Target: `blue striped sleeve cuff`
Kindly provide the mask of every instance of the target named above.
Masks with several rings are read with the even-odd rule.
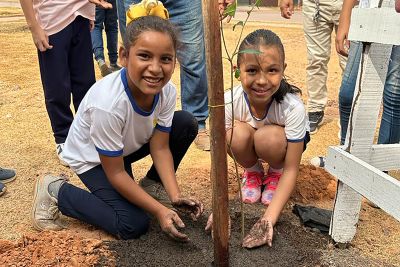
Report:
[[[109,151],[101,149],[97,147],[96,146],[96,150],[97,150],[99,154],[110,157],[115,157],[122,156],[123,152],[123,150],[115,151]]]
[[[159,130],[160,131],[170,133],[171,131],[171,127],[168,127],[162,126],[158,124],[157,123],[155,128]]]

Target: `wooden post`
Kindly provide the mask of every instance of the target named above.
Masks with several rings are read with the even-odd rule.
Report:
[[[214,249],[214,266],[229,266],[229,262],[228,241],[229,237],[228,228],[228,192],[227,169],[227,153],[226,148],[225,125],[224,99],[223,76],[220,27],[218,7],[218,1],[214,0],[203,0],[203,13],[207,67],[208,87],[208,96],[210,108],[210,129],[211,151],[211,177],[213,194],[212,198]]]

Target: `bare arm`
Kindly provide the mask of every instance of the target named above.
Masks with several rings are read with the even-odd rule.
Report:
[[[276,223],[283,209],[290,197],[295,186],[298,174],[298,170],[303,150],[303,142],[295,143],[288,142],[288,145],[283,169],[284,171],[280,179],[271,203],[267,208],[264,214],[252,228],[249,233],[244,239],[242,245],[243,247],[250,248],[257,247],[266,244],[272,247],[273,233],[273,227]]]
[[[36,19],[35,14],[33,8],[33,4],[32,0],[20,0],[20,3],[27,22],[28,28],[30,29],[35,46],[42,52],[46,51],[47,49],[51,49],[52,47],[49,43],[49,39],[47,33],[41,28]]]
[[[348,34],[350,25],[351,17],[351,12],[356,3],[356,0],[344,0],[340,16],[338,29],[337,32],[335,42],[336,49],[338,53],[344,56],[348,56],[348,46],[349,48]]]
[[[174,225],[175,222],[180,227],[185,227],[179,216],[174,211],[170,210],[158,202],[144,191],[127,173],[124,168],[123,157],[109,157],[100,155],[101,164],[112,186],[125,198],[130,202],[145,210],[156,217],[163,231],[175,239],[183,241],[187,241],[188,237],[177,230]]]
[[[275,226],[280,214],[290,197],[295,187],[296,181],[298,174],[301,157],[303,150],[304,143],[302,142],[292,143],[294,142],[288,142],[287,150],[284,164],[283,173],[280,179],[275,193],[272,199],[271,203],[266,210],[263,217],[268,220]]]
[[[187,213],[195,220],[203,213],[203,206],[200,202],[193,198],[187,198],[182,196],[177,183],[175,173],[173,159],[169,146],[169,133],[163,132],[155,129],[152,137],[150,140],[150,152],[153,162],[163,184],[172,203],[179,211]]]
[[[396,0],[395,5],[395,9],[399,14],[400,12],[400,0]]]

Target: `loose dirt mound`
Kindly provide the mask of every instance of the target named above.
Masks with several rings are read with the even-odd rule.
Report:
[[[25,235],[17,241],[13,242],[6,240],[0,240],[0,266],[72,266],[76,267],[87,266],[93,266],[98,265],[107,257],[108,266],[114,266],[113,256],[106,248],[102,241],[94,239],[83,239],[80,236],[74,235],[69,232],[65,231],[55,232],[51,231],[38,234]]]
[[[295,202],[308,203],[318,201],[323,201],[332,199],[335,197],[337,184],[336,179],[322,168],[317,168],[311,165],[300,165],[298,178],[295,190],[291,197]]]

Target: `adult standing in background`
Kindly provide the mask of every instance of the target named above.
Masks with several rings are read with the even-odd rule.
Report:
[[[331,1],[333,0],[304,0],[302,9],[303,15],[303,24],[307,50],[307,57],[308,61],[306,70],[307,74],[307,82],[308,102],[307,106],[310,125],[310,133],[312,134],[317,132],[319,126],[322,122],[324,115],[324,110],[328,100],[327,87],[328,63],[330,59],[331,51],[331,35],[333,31],[337,32],[343,0]],[[281,0],[280,8],[282,18],[290,19],[294,11],[293,6],[293,0]],[[338,53],[340,66],[344,70],[346,63],[346,58]]]

